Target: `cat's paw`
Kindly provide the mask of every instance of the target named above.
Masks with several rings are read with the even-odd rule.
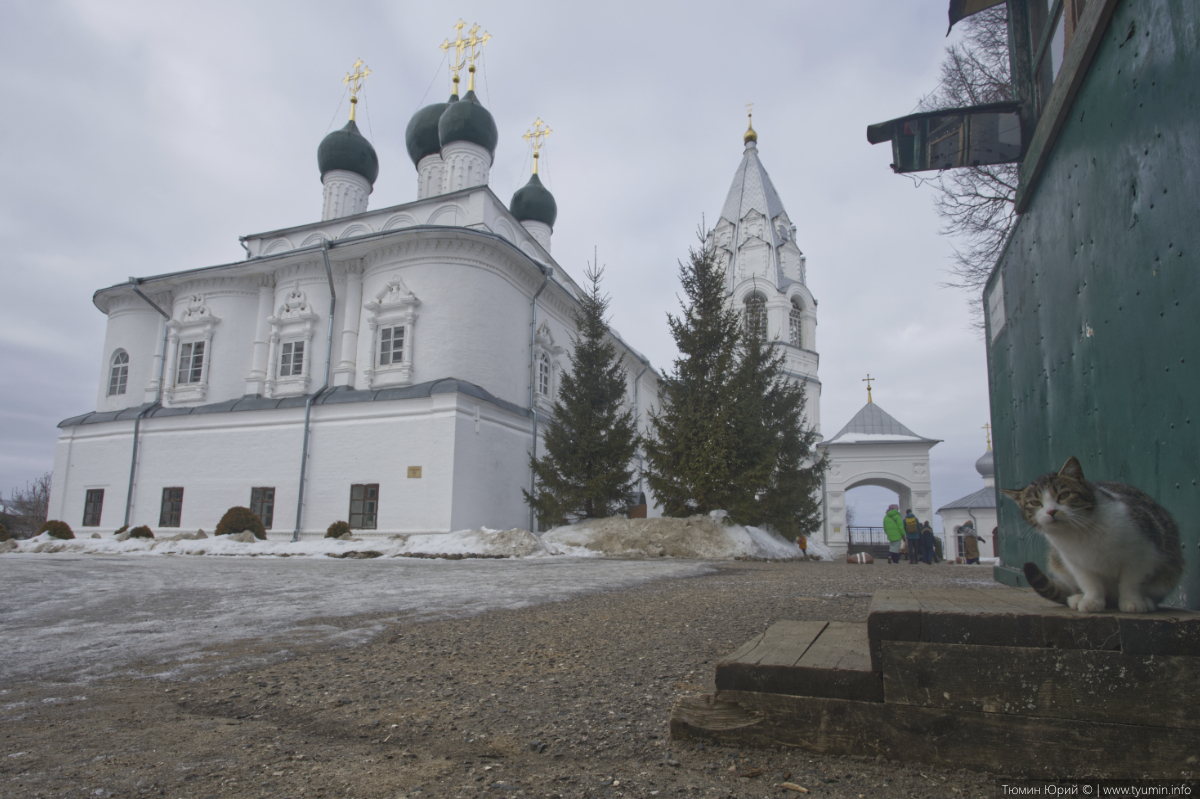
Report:
[[[1147,613],[1156,611],[1156,603],[1148,598],[1142,597],[1122,597],[1119,603],[1119,608],[1122,612],[1131,613]]]
[[[1103,598],[1089,598],[1083,594],[1076,594],[1068,597],[1067,604],[1072,609],[1087,613],[1100,612],[1105,610],[1105,602]]]
[[[1083,598],[1083,594],[1074,594],[1067,597],[1067,605],[1074,610],[1079,610],[1079,604]]]

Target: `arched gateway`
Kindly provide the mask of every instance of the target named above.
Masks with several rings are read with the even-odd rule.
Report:
[[[824,539],[835,555],[845,554],[850,543],[846,523],[846,492],[860,486],[877,486],[898,493],[901,512],[910,507],[921,522],[932,519],[929,449],[941,440],[924,438],[914,433],[870,400],[834,437],[817,445],[830,460],[831,465],[826,475],[824,495]],[[869,524],[882,524],[877,519]]]

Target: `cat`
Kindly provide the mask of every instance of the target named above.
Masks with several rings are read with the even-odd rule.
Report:
[[[1175,588],[1183,571],[1183,556],[1178,527],[1168,512],[1143,492],[1133,486],[1114,482],[1087,482],[1077,457],[1071,456],[1059,472],[1043,475],[1021,490],[1001,489],[1002,493],[1016,501],[1028,523],[1045,535],[1052,547],[1049,558],[1049,577],[1034,563],[1026,563],[1023,570],[1030,585],[1040,596],[1082,612],[1100,612],[1111,606],[1128,613],[1155,612],[1160,601]]]

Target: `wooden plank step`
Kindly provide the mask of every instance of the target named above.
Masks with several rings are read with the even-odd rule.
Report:
[[[779,622],[716,665],[716,686],[718,690],[741,690],[803,696],[814,696],[882,702],[884,695],[881,675],[871,669],[866,624],[841,622]]]
[[[1044,648],[1040,649],[882,641],[884,698],[889,703],[944,709],[1200,730],[1200,657],[1129,654],[1122,652]]]
[[[1200,656],[1200,613],[1165,608],[1153,614],[1127,614],[1112,610],[1088,615],[1048,601],[1027,590],[1003,587],[991,588],[970,588],[917,590],[888,589],[875,592],[867,621],[873,668],[881,669],[879,640],[968,645],[1120,651],[1130,654],[1152,654],[1168,656]]]
[[[1082,777],[1105,778],[1177,778],[1192,775],[1200,766],[1200,731],[1195,730],[1025,716],[881,703],[720,690],[715,697],[725,715],[733,715],[745,722],[736,727],[709,727],[702,713],[673,712],[670,727],[672,738],[696,738],[743,746],[791,746],[822,754],[877,756],[907,763],[922,763],[949,769],[966,767],[999,775],[1059,780]]]

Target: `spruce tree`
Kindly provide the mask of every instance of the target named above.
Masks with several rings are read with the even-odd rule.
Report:
[[[741,326],[738,314],[726,306],[723,270],[717,264],[712,246],[703,240],[699,249],[691,249],[687,263],[680,262],[680,278],[685,297],[680,317],[668,316],[668,324],[681,356],[674,361],[673,373],[660,380],[661,409],[650,416],[654,436],[645,446],[649,462],[647,481],[667,516],[682,516],[735,507],[743,489],[739,484],[743,467],[734,394]]]
[[[761,330],[745,333],[737,379],[744,451],[742,460],[755,465],[747,470],[752,496],[743,495],[744,506],[738,508],[739,521],[756,526],[768,526],[790,540],[818,529],[821,519],[818,491],[827,462],[815,457],[816,430],[803,426],[806,397],[803,385],[785,379],[783,355],[766,342]]]
[[[605,316],[610,300],[599,291],[603,268],[594,264],[585,274],[590,284],[574,315],[578,336],[572,336],[573,350],[569,357],[571,369],[561,378],[560,389],[544,433],[545,453],[541,459],[529,457],[538,487],[535,495],[522,491],[543,528],[582,518],[600,518],[622,512],[627,505],[633,482],[633,462],[639,441],[632,410],[621,410],[626,390],[626,373],[610,340]]]
[[[646,445],[649,462],[647,481],[667,515],[681,516],[724,509],[736,523],[770,527],[789,539],[814,530],[821,524],[817,491],[826,463],[814,458],[815,430],[803,426],[805,395],[803,386],[789,381],[783,372],[784,356],[765,340],[765,330],[744,326],[739,312],[728,307],[723,273],[707,240],[679,268],[685,298],[681,317],[667,317],[680,354],[673,371],[660,382],[661,410],[650,417],[654,436]]]

